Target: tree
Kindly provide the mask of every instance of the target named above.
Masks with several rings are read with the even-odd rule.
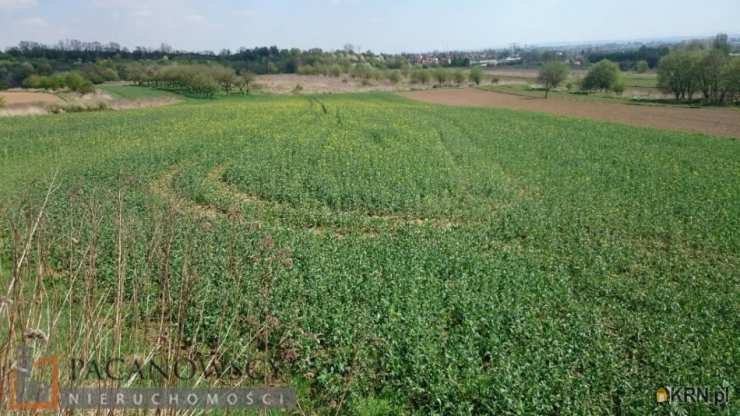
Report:
[[[236,86],[242,94],[249,94],[250,90],[250,85],[254,82],[255,78],[254,74],[250,72],[244,72],[236,78],[235,81]]]
[[[189,81],[189,86],[192,94],[208,97],[212,97],[217,91],[219,87],[217,82],[213,78],[207,74],[202,72],[196,72]]]
[[[466,80],[467,78],[465,73],[461,70],[457,70],[452,73],[452,75],[453,81],[459,86],[463,84]]]
[[[70,72],[65,75],[64,79],[64,83],[70,90],[84,94],[94,92],[95,88],[91,82],[83,77],[77,72]]]
[[[732,103],[740,99],[740,58],[736,57],[729,60],[724,66],[722,71],[721,86],[725,93],[725,100]]]
[[[448,71],[442,68],[438,68],[434,70],[433,76],[434,78],[440,86],[447,82],[448,76]]]
[[[566,80],[569,74],[569,69],[567,65],[558,61],[551,61],[544,64],[539,71],[538,80],[545,87],[545,98],[547,98],[551,89],[556,88],[564,81]]]
[[[619,66],[611,61],[604,59],[591,67],[588,72],[582,83],[582,87],[584,90],[591,91],[595,90],[606,91],[613,90],[619,86],[620,74]]]
[[[212,73],[213,79],[219,84],[226,94],[229,94],[236,78],[236,73],[232,68],[220,67],[213,67]]]
[[[678,102],[685,99],[691,100],[696,91],[699,86],[699,70],[701,63],[702,51],[698,50],[693,51],[687,50],[675,50],[670,53],[661,59],[658,66],[658,87],[664,92],[673,94]]]
[[[388,71],[387,76],[388,80],[393,84],[398,84],[401,80],[402,75],[400,70],[390,70],[392,71]]]
[[[636,72],[641,73],[646,73],[649,69],[649,65],[647,61],[643,60],[640,61],[636,63]]]
[[[475,67],[470,71],[469,75],[469,79],[477,85],[480,85],[481,82],[483,77],[482,71],[480,67]]]
[[[723,87],[722,82],[725,66],[729,59],[727,55],[719,49],[713,49],[702,54],[700,61],[696,63],[697,86],[704,96],[704,102],[712,104],[720,104],[724,101],[726,93]]]
[[[713,41],[712,45],[713,49],[718,50],[725,54],[729,54],[731,51],[731,47],[728,40],[728,35],[724,33],[721,33],[716,35]]]
[[[428,70],[420,69],[416,70],[411,73],[411,79],[412,83],[415,83],[426,84],[430,81],[431,77],[431,75]]]

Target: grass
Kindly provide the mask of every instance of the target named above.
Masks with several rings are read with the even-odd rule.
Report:
[[[671,99],[660,99],[638,98],[607,92],[592,92],[588,93],[577,91],[568,91],[563,87],[550,91],[550,96],[568,100],[584,101],[591,102],[609,102],[636,105],[663,106],[691,107],[693,108],[702,107],[701,101],[691,103],[677,102]],[[508,84],[506,85],[490,85],[476,87],[483,90],[527,97],[544,98],[544,90],[533,88],[527,84]],[[725,108],[735,108],[738,106],[729,106]]]
[[[623,79],[625,83],[625,87],[640,88],[657,88],[657,74],[653,73],[646,73],[642,74],[629,72],[622,73]]]
[[[158,89],[147,87],[132,85],[108,84],[102,84],[97,86],[97,88],[110,95],[115,98],[133,100],[140,99],[163,98],[179,97],[178,95]]]
[[[672,408],[654,406],[654,390],[661,385],[718,385],[737,382],[740,248],[740,145],[739,141],[512,111],[442,107],[413,103],[385,93],[316,97],[238,97],[139,110],[0,120],[1,282],[19,281],[11,301],[28,306],[11,327],[4,318],[0,329],[14,339],[31,327],[50,334],[48,349],[61,355],[154,354],[216,354],[252,363],[244,384],[283,383],[297,387],[302,412],[325,414],[670,414],[737,414],[738,401],[723,409],[699,404]],[[42,203],[53,172],[59,172],[47,204]],[[20,269],[10,267],[26,251],[29,259]],[[59,311],[63,317],[55,327],[49,317]]]

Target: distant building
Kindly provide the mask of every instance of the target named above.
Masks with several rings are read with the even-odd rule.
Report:
[[[481,60],[475,60],[471,61],[471,66],[492,67],[494,67],[498,65],[498,60],[496,59],[483,59]]]

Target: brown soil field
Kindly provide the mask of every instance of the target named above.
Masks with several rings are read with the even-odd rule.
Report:
[[[549,99],[528,97],[471,89],[445,89],[441,90],[417,91],[401,93],[403,97],[435,104],[509,109],[549,113],[560,115],[619,123],[628,125],[703,133],[718,136],[740,138],[740,110],[729,108],[696,108],[619,104],[620,103],[593,102],[561,99],[554,97]]]
[[[6,105],[10,107],[16,105],[39,104],[58,104],[63,102],[60,98],[52,94],[43,92],[23,91],[6,91],[4,92],[0,92],[0,94],[5,100]]]
[[[256,77],[256,82],[260,87],[262,91],[275,94],[291,94],[297,84],[303,87],[302,93],[316,94],[325,93],[343,93],[358,92],[381,91],[396,91],[409,90],[410,86],[405,83],[401,83],[394,85],[386,80],[377,81],[372,79],[369,85],[362,85],[361,80],[354,80],[345,74],[339,77],[331,77],[316,75],[277,74],[275,75],[261,75]],[[414,88],[423,88],[425,87],[415,85]],[[432,87],[430,82],[427,87]]]

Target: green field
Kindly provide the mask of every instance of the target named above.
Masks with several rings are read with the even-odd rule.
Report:
[[[16,301],[27,306],[16,325],[32,322],[50,335],[49,348],[61,356],[102,354],[119,349],[125,354],[218,354],[252,363],[243,384],[277,383],[296,387],[305,414],[441,414],[554,415],[739,414],[737,398],[724,408],[703,405],[656,407],[654,391],[660,385],[737,385],[740,359],[740,141],[514,111],[443,107],[414,103],[389,94],[308,97],[245,97],[193,102],[139,110],[0,119],[0,217],[0,289],[7,286],[20,254],[27,248],[27,264],[17,272]],[[37,216],[55,171],[54,187],[41,217]],[[6,335],[8,320],[3,317],[0,329]]]
[[[133,100],[140,99],[165,98],[172,98],[179,97],[178,95],[158,89],[132,85],[110,84],[102,84],[97,86],[97,88],[117,99],[129,99]]]

